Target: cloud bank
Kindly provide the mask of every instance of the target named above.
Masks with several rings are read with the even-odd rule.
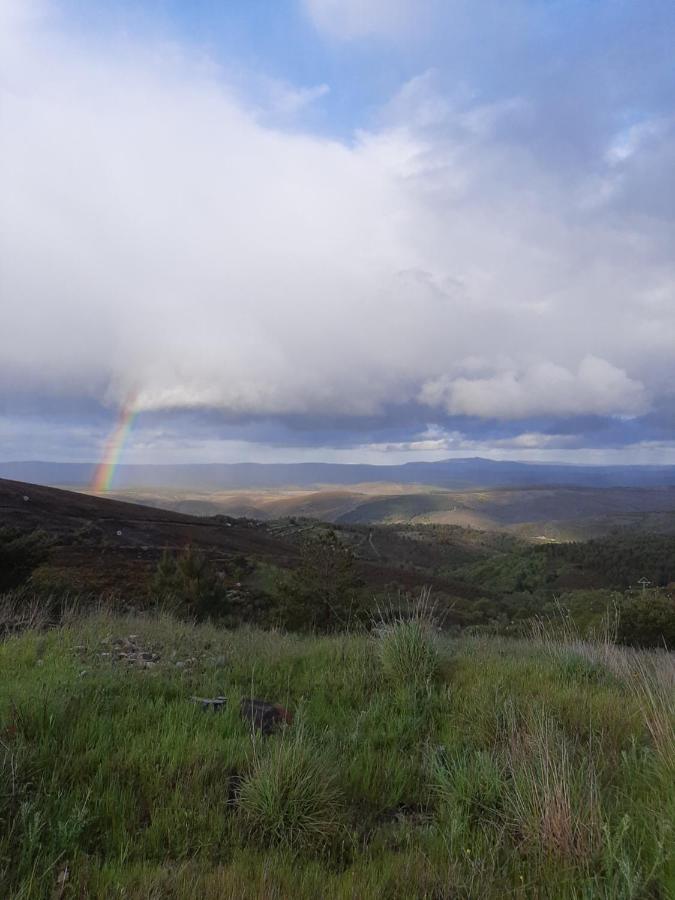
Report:
[[[106,49],[67,30],[51,6],[5,3],[1,9],[0,271],[2,296],[0,391],[53,397],[79,395],[115,407],[134,393],[142,410],[209,408],[250,416],[378,417],[393,407],[417,408],[430,421],[450,415],[515,421],[533,416],[636,416],[669,401],[675,355],[675,122],[661,110],[634,109],[630,123],[618,117],[575,162],[550,151],[543,137],[555,112],[523,92],[487,98],[468,90],[447,91],[441,73],[426,71],[407,81],[370,123],[343,140],[313,134],[301,119],[306,103],[318,104],[333,85],[269,85],[274,109],[248,102],[217,61],[177,44],[119,39]],[[306,2],[318,28],[344,39],[360,39],[406,19],[410,4]],[[573,145],[583,144],[583,123],[574,122],[565,138]]]

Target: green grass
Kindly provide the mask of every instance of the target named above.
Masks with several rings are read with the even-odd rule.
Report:
[[[395,615],[393,619],[385,616],[376,625],[375,632],[376,640],[375,644],[384,676],[394,684],[423,686],[428,685],[437,673],[439,661],[437,643],[437,629],[434,623],[433,611],[428,592],[423,591],[419,599],[414,602],[409,612]]]
[[[264,742],[254,749],[253,761],[240,786],[237,801],[241,814],[243,827],[248,836],[264,845],[285,847],[296,853],[303,853],[325,846],[341,827],[341,796],[331,772],[331,760],[323,760],[319,742],[306,739],[302,729],[296,727],[295,731],[279,740]]]
[[[364,635],[316,638],[185,624],[166,616],[117,617],[103,611],[48,631],[29,630],[0,642],[0,897],[5,898],[304,898],[585,898],[665,900],[674,895],[673,826],[675,819],[672,658],[580,643],[434,637],[430,677],[414,678],[419,642]],[[294,723],[271,737],[252,736],[239,715],[239,700],[248,695],[281,703],[294,713]],[[160,657],[147,668],[117,660],[116,640],[131,636],[135,645]],[[222,713],[204,712],[189,698],[222,695],[229,699]]]

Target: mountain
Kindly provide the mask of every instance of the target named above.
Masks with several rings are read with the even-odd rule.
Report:
[[[270,464],[253,463],[160,465],[119,465],[115,473],[114,488],[164,488],[212,490],[244,488],[307,487],[317,485],[353,485],[367,482],[376,483],[421,484],[452,489],[510,487],[516,486],[645,487],[675,486],[675,466],[585,466],[486,460],[482,458],[462,458],[430,462],[413,462],[400,465],[373,465],[318,463]],[[70,463],[35,461],[0,462],[0,477],[54,486],[86,487],[91,483],[96,466],[92,463]]]

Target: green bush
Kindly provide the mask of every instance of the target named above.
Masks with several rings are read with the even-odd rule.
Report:
[[[362,592],[362,581],[357,571],[355,557],[349,548],[343,545],[333,530],[309,537],[301,544],[299,563],[293,571],[279,586],[279,624],[291,630],[328,632],[347,629],[363,621],[365,614]]]
[[[6,527],[0,527],[0,591],[7,591],[19,586],[25,582],[35,568],[46,559],[48,548],[48,539],[46,534],[38,530],[26,533],[14,528]]]
[[[637,596],[627,598],[620,611],[618,634],[619,642],[635,646],[675,648],[675,596],[661,591],[643,591]]]
[[[174,607],[175,611],[186,613],[198,619],[223,617],[227,612],[227,603],[226,592],[205,555],[189,545],[177,556],[166,550],[159,561],[151,587],[151,593],[154,599]]]
[[[436,753],[432,761],[430,774],[433,794],[439,804],[441,813],[446,813],[451,818],[463,816],[470,825],[479,826],[484,823],[497,824],[501,822],[505,779],[504,766],[499,763],[492,754],[484,750],[469,753],[459,751],[450,755],[443,749]]]

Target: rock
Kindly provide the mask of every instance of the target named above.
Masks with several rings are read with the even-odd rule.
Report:
[[[227,701],[227,698],[223,696],[219,696],[214,698],[205,698],[193,697],[191,698],[193,702],[200,703],[204,711],[211,710],[215,712],[223,709]]]
[[[293,719],[292,714],[282,706],[278,704],[273,704],[263,700],[248,698],[243,698],[240,702],[240,711],[242,718],[248,721],[253,729],[259,730],[265,735],[272,734],[282,724],[291,724]]]

